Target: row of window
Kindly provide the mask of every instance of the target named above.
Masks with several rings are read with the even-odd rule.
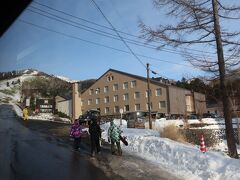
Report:
[[[165,101],[160,101],[159,104],[159,109],[161,109],[166,108],[166,104]],[[135,104],[134,109],[136,111],[142,110],[141,109],[141,108],[140,104]],[[119,113],[119,108],[120,110],[119,106],[114,106],[113,111],[113,113]],[[104,113],[107,114],[111,113],[110,111],[110,107],[105,107],[104,109]],[[129,109],[129,105],[125,105],[123,109],[124,109],[124,112],[131,110]],[[146,104],[146,110],[148,110],[148,104]],[[152,110],[152,103],[150,107]],[[100,108],[97,109],[100,110]]]
[[[123,96],[123,100],[126,101],[130,100],[129,99],[129,94],[127,93],[126,92]],[[140,99],[140,92],[135,92],[134,95],[134,99]],[[113,102],[118,102],[119,100],[119,95],[114,95],[113,98]],[[109,98],[110,100],[109,96],[106,96],[104,99],[104,103],[108,103],[110,102]],[[95,103],[98,104],[100,103],[100,98],[96,98],[96,99]],[[92,103],[92,99],[88,99],[88,105],[91,105]],[[158,91],[156,91],[156,96],[160,96],[161,93],[158,94]],[[146,91],[146,97],[148,97],[148,93]],[[151,97],[151,92],[150,95]]]
[[[161,96],[162,94],[162,90],[163,89],[159,88],[155,90],[155,96]],[[142,93],[138,92],[135,92],[134,95],[134,99],[139,99],[140,98],[140,94]],[[123,100],[128,100],[129,95],[127,94],[129,93],[125,93],[123,96]],[[145,97],[148,97],[148,91],[145,91]],[[100,91],[100,88],[97,88],[96,92],[101,92]],[[151,97],[152,95],[152,93],[150,89],[149,94]],[[117,100],[118,100],[118,96],[119,95],[114,95],[114,100],[116,96],[117,96]],[[116,102],[115,99],[114,102]],[[96,93],[98,94],[100,93]]]
[[[131,88],[135,88],[137,86],[137,82],[138,81],[134,80],[130,82],[131,84]],[[114,84],[113,87],[113,91],[117,91],[119,88],[118,84]],[[105,86],[103,89],[104,93],[110,92],[109,91],[109,86]],[[124,82],[123,85],[123,89],[128,89],[128,82]],[[95,94],[98,94],[100,93],[100,88],[96,88],[95,90]],[[94,89],[90,89],[89,91],[89,95],[90,95],[94,94]]]

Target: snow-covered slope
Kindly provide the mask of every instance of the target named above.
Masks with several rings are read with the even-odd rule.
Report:
[[[68,78],[61,76],[53,75],[49,75],[43,72],[37,71],[38,70],[25,69],[27,70],[22,70],[21,74],[23,75],[14,78],[0,81],[0,103],[3,102],[8,102],[12,101],[15,102],[19,102],[20,100],[20,88],[23,81],[29,80],[38,76],[47,77],[53,77],[58,78],[62,80],[71,83],[76,82],[78,81],[71,80]],[[7,87],[7,82],[10,85],[8,86]],[[21,81],[20,82],[20,83],[17,82]]]
[[[20,88],[23,82],[30,79],[34,78],[39,75],[40,72],[35,70],[24,70],[21,76],[16,77],[11,79],[3,80],[0,81],[0,103],[3,102],[11,102],[15,103],[20,101],[20,96],[21,98],[20,92]],[[6,85],[9,84],[9,86]]]
[[[71,83],[78,82],[77,80],[70,80],[69,78],[62,76],[56,75],[52,75],[55,77],[64,81]]]
[[[75,80],[71,80],[68,78],[63,76],[55,75],[50,75],[40,71],[32,69],[28,69],[24,70],[17,71],[18,76],[14,78],[4,80],[0,80],[0,103],[6,103],[10,102],[15,103],[20,101],[20,96],[21,98],[20,92],[20,88],[22,84],[24,81],[32,79],[32,78],[41,77],[51,78],[52,79],[57,78],[65,82],[71,83],[78,82],[80,81]],[[12,75],[16,75],[14,74],[12,73]]]

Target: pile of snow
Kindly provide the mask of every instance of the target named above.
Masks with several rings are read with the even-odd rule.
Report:
[[[57,121],[55,116],[51,113],[40,113],[38,114],[33,116],[29,116],[29,119],[34,120],[50,121]],[[69,123],[71,123],[71,120],[67,118],[63,118],[59,117],[57,119],[62,122]]]
[[[199,124],[201,123],[205,125],[200,129],[225,129],[225,122],[223,118],[204,118],[200,121],[199,119],[190,119],[186,122],[191,125],[192,124]],[[156,119],[156,120],[152,122],[152,125],[153,129],[158,130],[158,131],[161,130],[166,127],[170,125],[173,125],[177,127],[183,127],[184,125],[184,121],[183,119],[173,120],[166,120],[166,118],[162,118],[160,119]],[[238,119],[236,118],[232,118],[233,128],[237,128]],[[146,122],[145,125],[146,128],[148,128],[150,123]],[[239,117],[239,121],[240,123],[240,119]],[[193,129],[197,129],[199,128],[195,128]]]
[[[163,129],[164,128],[168,126],[173,125],[177,127],[182,127],[184,125],[184,121],[183,119],[171,120],[172,119],[166,120],[166,118],[160,118],[162,119],[157,119],[152,122],[152,125],[153,129],[158,130],[158,131]],[[188,119],[188,124],[197,124],[202,123],[197,119],[193,119],[195,120],[190,119],[189,121]],[[145,125],[146,128],[150,127],[149,126],[149,122],[146,122]]]
[[[124,136],[129,137],[134,135],[137,134],[141,136],[146,136],[144,137],[151,136],[157,136],[159,137],[160,135],[158,131],[154,130],[146,129],[143,131],[142,129],[128,128],[127,127],[127,122],[126,120],[122,120],[122,125],[120,125],[120,119],[114,119],[114,123],[118,126],[120,127],[120,128],[123,132],[122,131],[122,136]],[[108,140],[108,136],[107,133],[108,129],[110,126],[110,122],[106,123],[101,125],[101,129],[103,129],[104,130],[102,134],[102,138],[107,141]]]
[[[156,120],[152,122],[153,129],[160,130],[170,125],[173,125],[177,127],[183,126],[184,123],[183,120],[166,120],[166,118],[162,118],[160,119],[156,119]],[[145,125],[145,127],[149,127],[149,122],[146,122]]]
[[[194,146],[190,144],[183,144],[164,138],[160,138],[159,132],[157,131],[146,129],[136,129],[128,128],[124,125],[121,126],[124,136],[127,136],[127,139],[130,145],[126,146],[122,145],[124,151],[129,153],[133,155],[139,156],[156,164],[156,165],[163,166],[171,172],[185,179],[230,179],[232,180],[239,179],[240,175],[240,161],[238,160],[227,157],[224,153],[220,152],[209,151],[205,153],[201,153],[198,147]],[[100,126],[104,131],[103,137],[107,142],[107,137],[106,133],[110,123],[107,123]],[[116,118],[114,121],[119,123]]]
[[[54,119],[54,117],[52,113],[40,113],[38,114],[33,116],[29,116],[29,119],[38,120],[44,120],[44,121],[48,120],[49,121],[53,121]]]
[[[9,103],[13,106],[13,108],[16,113],[18,117],[22,117],[23,116],[22,109],[20,107],[13,103]]]
[[[217,144],[213,147],[210,149],[216,151],[227,152],[228,151],[227,142],[228,141],[224,140],[223,141]],[[237,151],[240,152],[240,145],[235,144],[237,145]]]

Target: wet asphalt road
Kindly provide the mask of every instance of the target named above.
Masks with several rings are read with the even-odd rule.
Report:
[[[86,157],[77,152],[71,150],[71,148],[58,141],[47,134],[44,134],[34,130],[34,128],[28,128],[28,125],[16,116],[10,105],[0,105],[0,179],[3,180],[51,180],[60,180],[91,179],[95,180],[106,179],[110,179],[101,170],[88,161],[88,157]],[[111,180],[116,178],[110,177]]]

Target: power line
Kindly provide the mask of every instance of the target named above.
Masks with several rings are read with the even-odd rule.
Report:
[[[113,29],[103,25],[93,22],[83,18],[78,17],[60,10],[56,9],[41,3],[37,2],[38,1],[33,1],[33,3],[37,4],[44,7],[48,8],[55,11],[66,15],[80,20],[88,23],[93,24],[97,26],[111,30],[113,30]],[[211,54],[215,55],[216,53],[200,50],[195,49],[191,48],[184,48],[184,50],[188,50],[197,52]],[[142,37],[137,36],[132,34],[117,30],[120,33],[130,36],[137,38],[138,38],[142,39],[146,41],[146,39]],[[158,41],[154,40],[153,40],[153,42],[164,45],[165,44]],[[165,48],[164,49],[166,49],[170,50],[171,49]],[[164,48],[160,49],[162,50],[162,49]],[[176,51],[175,49],[174,51]]]
[[[134,57],[146,68],[146,66],[140,59],[133,51],[121,36],[118,31],[117,31],[113,25],[108,19],[97,4],[94,0],[91,0],[95,6],[97,8],[104,18],[108,23],[114,30],[119,37],[125,45],[129,50]]]
[[[112,34],[110,33],[109,33],[87,26],[81,24],[70,20],[68,20],[64,18],[62,18],[58,16],[56,16],[50,13],[48,13],[45,11],[42,12],[46,12],[46,13],[51,15],[57,17],[57,18],[52,17],[35,11],[28,8],[27,10],[33,13],[35,13],[48,18],[65,24],[81,29],[86,31],[94,33],[100,35],[107,37],[113,38],[113,39],[120,40],[117,38],[114,38],[114,36],[116,37],[117,36]],[[73,23],[75,23],[78,24],[79,26],[72,24],[70,24]],[[57,19],[58,18],[60,19]],[[69,22],[70,22],[72,22],[70,23]]]
[[[69,20],[48,12],[34,7],[32,6],[30,6],[30,7],[38,10],[47,14],[43,14],[39,12],[37,12],[31,9],[27,8],[27,10],[33,13],[35,13],[53,20],[69,25],[74,27],[77,28],[93,33],[110,38],[121,41],[121,39],[117,38],[119,37],[111,33],[87,26],[77,22]],[[128,38],[122,37],[122,38],[126,40],[126,42],[139,46],[151,49],[156,50],[157,46],[150,45],[146,45],[141,42],[133,40]],[[166,52],[180,55],[184,55],[184,53],[182,52],[175,51],[162,49],[160,50]],[[195,57],[202,57],[202,56],[195,54],[192,55]],[[76,24],[80,26],[78,26],[71,24],[71,23],[75,23]],[[45,15],[48,14],[52,16]],[[70,23],[68,22],[72,22]],[[52,17],[53,16],[55,17]],[[58,18],[55,18],[56,17]]]
[[[128,51],[127,51],[120,49],[108,46],[104,44],[98,43],[84,39],[80,38],[76,36],[71,35],[61,32],[48,28],[41,26],[38,25],[31,22],[26,21],[21,19],[20,19],[17,21],[24,23],[38,28],[41,29],[54,33],[59,34],[63,36],[71,38],[82,41],[86,43],[92,44],[103,47],[113,50],[128,54],[132,54]],[[179,65],[182,66],[195,68],[197,69],[196,67],[189,65],[178,63],[173,62],[152,57],[140,54],[136,54],[139,56],[144,58],[151,59],[156,61],[163,62],[171,64]]]

